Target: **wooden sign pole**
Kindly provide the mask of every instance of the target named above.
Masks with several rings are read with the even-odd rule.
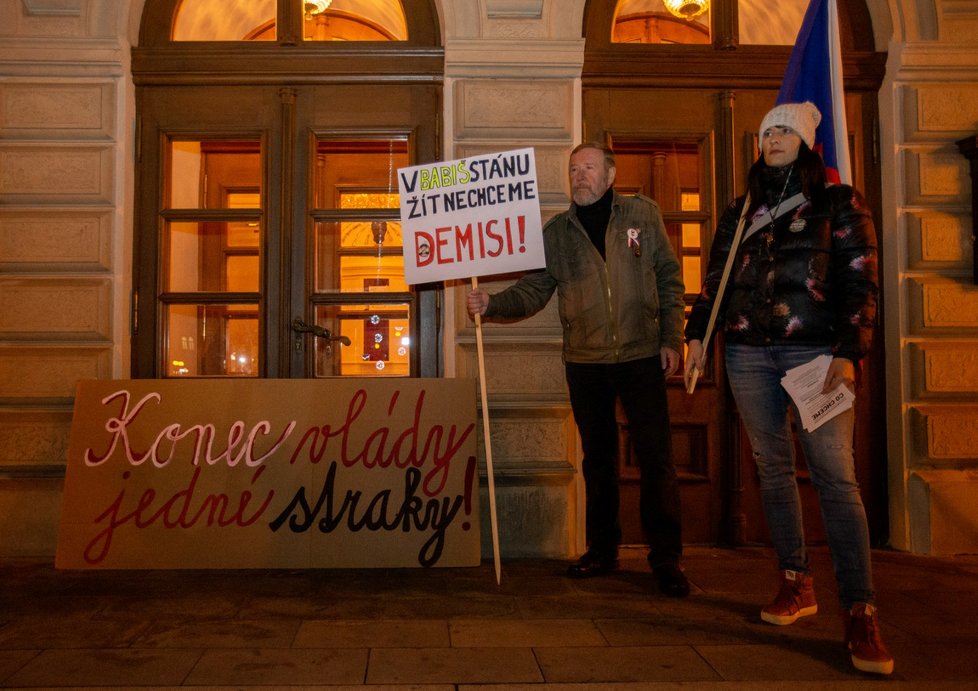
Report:
[[[704,365],[706,360],[705,356],[712,334],[732,267],[743,233],[747,210],[750,204],[750,197],[749,193],[745,196],[744,205],[733,238],[730,251],[728,255],[718,289],[714,299],[711,312],[702,342],[704,358]],[[687,393],[693,394],[701,370],[694,368],[687,384]]]
[[[474,316],[476,330],[477,348],[481,402],[485,455],[487,473],[492,541],[496,580],[498,586],[501,581],[501,568],[495,496],[494,478],[489,420],[489,412],[482,331],[481,315],[477,312]],[[478,290],[478,277],[472,277],[472,291]]]

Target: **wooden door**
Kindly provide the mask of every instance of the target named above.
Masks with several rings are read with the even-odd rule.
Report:
[[[436,376],[438,335],[434,286],[409,290],[403,281],[395,169],[436,158],[435,124],[440,92],[432,86],[365,85],[212,87],[151,86],[138,89],[141,153],[137,211],[134,376],[189,377],[203,376],[288,377],[372,376]]]
[[[681,95],[637,90],[597,89],[584,91],[585,130],[587,138],[608,141],[616,152],[617,166],[616,190],[623,193],[637,193],[653,198],[660,206],[670,239],[682,267],[687,306],[694,301],[704,274],[717,206],[716,159],[717,99],[710,91],[685,92]],[[680,374],[667,382],[674,458],[680,478],[683,505],[684,538],[687,542],[710,543],[720,540],[722,525],[727,399],[722,383],[720,363],[714,359],[693,396],[685,394]],[[632,458],[625,418],[619,415],[621,434],[620,473],[623,543],[644,544],[638,513],[638,469]]]

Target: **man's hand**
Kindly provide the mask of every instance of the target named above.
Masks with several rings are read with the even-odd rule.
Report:
[[[828,368],[825,380],[823,386],[822,393],[828,393],[833,390],[840,384],[844,384],[851,392],[855,393],[855,367],[853,362],[846,358],[833,358]]]
[[[477,314],[484,315],[488,307],[489,301],[489,295],[487,291],[483,289],[477,289],[469,292],[467,296],[467,310],[470,317],[473,317]]]
[[[705,364],[705,355],[703,345],[700,340],[690,340],[687,345],[687,354],[684,369],[684,383],[688,391],[691,378],[694,370],[702,374]]]
[[[660,350],[660,357],[665,377],[669,377],[677,371],[681,360],[680,354],[676,351],[668,347],[663,346]]]

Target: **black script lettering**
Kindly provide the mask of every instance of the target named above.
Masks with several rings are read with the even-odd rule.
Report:
[[[400,500],[392,499],[392,489],[384,489],[372,498],[361,509],[361,502],[364,498],[363,491],[347,489],[340,497],[336,485],[337,464],[334,460],[327,472],[321,489],[314,506],[310,506],[305,487],[300,487],[286,508],[269,525],[273,532],[279,530],[287,521],[289,529],[296,533],[308,531],[322,512],[317,525],[321,533],[332,533],[344,525],[352,533],[363,531],[373,532],[401,530],[406,533],[432,531],[419,551],[418,561],[421,566],[433,566],[443,553],[446,531],[466,501],[466,496],[443,497],[424,500],[416,494],[421,483],[421,473],[416,467],[405,470],[404,494]]]

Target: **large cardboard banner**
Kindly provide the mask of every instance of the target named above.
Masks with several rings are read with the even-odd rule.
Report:
[[[399,169],[398,178],[406,283],[412,284],[473,277],[539,268],[545,266],[539,198],[533,148],[528,148]]]
[[[458,379],[342,379],[320,380],[91,380],[78,384],[71,434],[56,563],[58,568],[190,568],[472,566],[480,564],[480,516],[475,434],[475,381]]]

